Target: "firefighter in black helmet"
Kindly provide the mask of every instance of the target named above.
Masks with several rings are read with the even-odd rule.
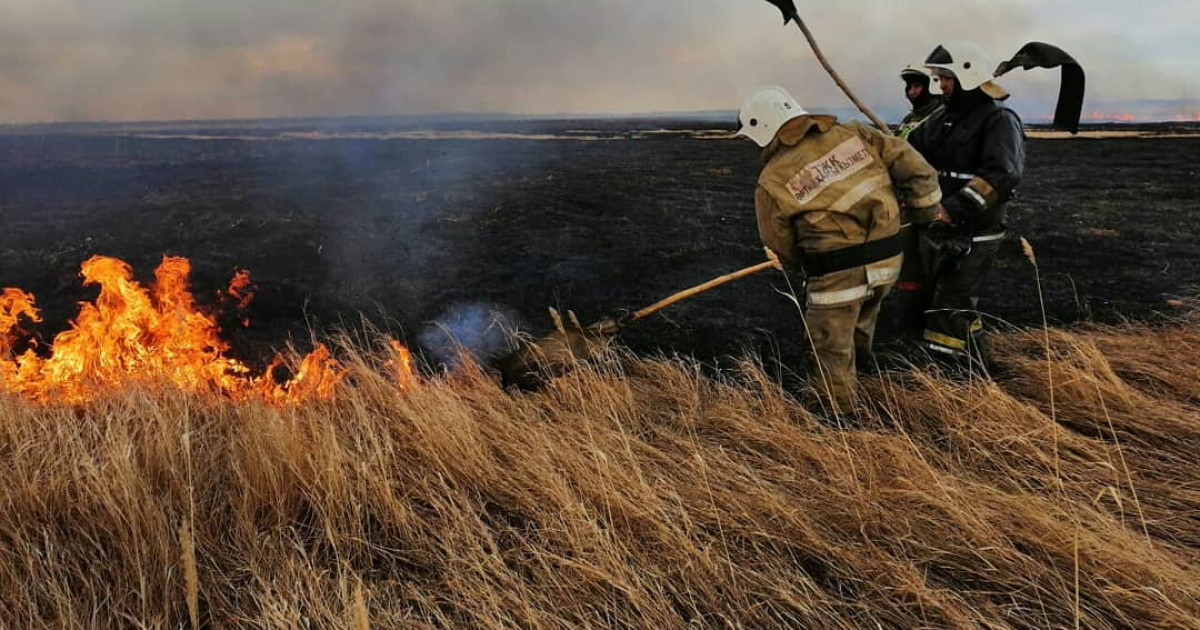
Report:
[[[905,94],[913,109],[902,121],[898,129],[898,136],[906,138],[943,104],[943,98],[940,93],[940,88],[936,90],[931,89],[930,73],[922,66],[910,65],[901,72],[900,77],[905,82]]]
[[[925,275],[920,261],[918,229],[913,224],[921,222],[912,208],[903,208],[901,217],[902,229],[901,235],[904,245],[904,261],[900,276],[893,290],[893,300],[897,302],[900,328],[909,336],[916,336],[923,332],[925,317],[924,311],[929,305],[931,288],[925,283]],[[905,139],[944,104],[939,83],[931,81],[930,71],[921,64],[914,64],[906,67],[899,75],[905,84],[905,94],[912,106],[912,111],[904,117],[896,133]]]
[[[910,134],[908,140],[939,173],[939,180],[949,221],[920,219],[913,222],[919,238],[922,266],[930,292],[921,334],[924,346],[931,352],[956,359],[976,368],[990,369],[991,362],[978,304],[984,283],[1004,235],[1006,207],[1022,177],[1025,164],[1025,137],[1018,114],[1000,104],[1009,94],[993,81],[993,67],[985,52],[977,44],[962,42],[936,47],[925,63],[940,83],[946,104]]]

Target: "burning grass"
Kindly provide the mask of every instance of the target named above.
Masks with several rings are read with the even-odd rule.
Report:
[[[997,353],[1009,371],[1001,383],[955,382],[927,372],[896,372],[868,380],[872,427],[841,431],[825,428],[752,361],[738,374],[715,380],[688,362],[633,360],[577,371],[536,394],[510,395],[472,367],[400,388],[384,365],[393,358],[339,349],[347,375],[330,398],[291,406],[231,399],[147,381],[81,406],[35,403],[0,393],[0,627],[441,627],[1129,628],[1200,628],[1200,333],[1194,315],[1169,326],[1051,332],[1049,367],[1042,330],[1000,338]]]
[[[293,404],[316,399],[328,399],[346,373],[323,344],[295,362],[292,371],[278,355],[257,375],[244,362],[228,357],[229,345],[222,337],[214,314],[198,307],[189,285],[190,261],[179,257],[163,257],[150,287],[143,287],[133,276],[132,267],[118,259],[95,255],[81,265],[82,284],[100,287],[96,301],[81,303],[79,313],[68,329],[58,334],[45,352],[39,352],[37,339],[26,326],[42,322],[33,296],[13,287],[0,291],[0,388],[40,402],[61,401],[81,404],[140,383],[163,381],[186,391],[216,393],[239,400],[260,399],[282,404]],[[253,298],[253,286],[247,271],[239,270],[220,297],[235,310],[244,310]],[[392,340],[393,357],[404,371],[411,369],[408,350]],[[409,380],[410,372],[399,375],[401,384]]]

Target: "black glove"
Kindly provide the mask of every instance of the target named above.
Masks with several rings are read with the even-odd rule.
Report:
[[[950,217],[953,224],[958,225],[964,225],[968,223],[971,216],[971,210],[959,195],[957,194],[943,200],[942,206]]]
[[[919,245],[921,259],[930,280],[934,281],[949,269],[956,265],[960,259],[970,253],[972,245],[970,233],[959,227],[939,223],[935,223],[922,232]]]

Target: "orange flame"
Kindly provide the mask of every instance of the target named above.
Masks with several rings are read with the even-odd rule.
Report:
[[[232,279],[225,293],[236,305],[240,309],[246,308],[254,298],[253,287],[248,270],[238,270]]]
[[[397,357],[388,363],[389,367],[394,367],[396,383],[400,389],[408,389],[413,386],[415,379],[415,374],[413,368],[413,361],[411,353],[408,349],[399,342],[395,340],[389,340],[389,345]]]
[[[34,306],[34,297],[18,289],[6,288],[0,294],[0,331],[4,331],[0,338],[0,355],[4,355],[11,351],[12,340],[10,338],[11,332],[18,327],[20,318],[24,317],[35,323],[41,321],[38,311]]]
[[[1140,120],[1150,120],[1148,119],[1141,119],[1132,113],[1118,112],[1115,113],[1103,112],[1099,110],[1093,110],[1084,117],[1085,120],[1096,121],[1127,122],[1136,122]]]
[[[246,309],[253,300],[255,295],[255,288],[251,281],[248,270],[237,270],[228,287],[225,291],[219,292],[218,297],[225,303],[231,304],[239,314]],[[250,319],[243,317],[240,323],[243,328],[249,327]]]
[[[1156,122],[1200,122],[1200,111],[1179,113],[1168,113],[1160,112],[1153,114],[1137,114],[1126,112],[1107,112],[1100,110],[1093,110],[1083,115],[1082,120],[1089,122],[1120,122],[1124,123],[1139,122],[1151,123]]]
[[[330,398],[347,373],[323,344],[303,359],[292,377],[283,380],[277,377],[284,360],[277,356],[263,375],[254,376],[247,365],[226,355],[229,345],[221,339],[215,319],[197,308],[189,288],[190,262],[185,258],[165,257],[155,273],[155,281],[148,291],[133,279],[129,264],[113,258],[95,256],[82,264],[84,285],[100,285],[100,293],[94,303],[83,303],[71,328],[57,335],[46,358],[31,349],[16,357],[11,355],[21,318],[40,322],[33,296],[16,289],[5,289],[0,296],[0,383],[4,390],[41,402],[60,400],[79,404],[93,399],[102,393],[123,389],[140,382],[166,381],[185,391],[220,393],[239,400],[257,399],[280,404]],[[229,293],[243,309],[252,297],[248,272],[238,271],[230,285]]]

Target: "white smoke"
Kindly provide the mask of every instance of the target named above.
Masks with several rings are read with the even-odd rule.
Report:
[[[114,120],[468,112],[601,113],[735,108],[750,89],[761,83],[784,83],[810,108],[840,107],[846,101],[823,73],[795,29],[783,27],[778,11],[761,0],[705,0],[570,2],[555,0],[269,0],[147,1],[6,0],[0,27],[0,122],[78,119]],[[1200,86],[1200,38],[1190,37],[1200,11],[1195,0],[1160,0],[1153,6],[1097,0],[932,0],[918,4],[859,0],[853,3],[798,3],[805,18],[844,77],[871,105],[905,104],[897,73],[945,39],[975,39],[999,59],[1032,39],[1061,45],[1090,71],[1089,95],[1097,100],[1181,98]],[[1006,81],[1016,95],[1036,98],[1053,87],[1016,76]]]
[[[457,366],[466,355],[480,363],[485,364],[511,351],[512,341],[511,333],[517,326],[519,318],[515,311],[500,305],[478,302],[457,304],[449,308],[420,332],[417,338],[421,349],[436,361],[451,369]]]

